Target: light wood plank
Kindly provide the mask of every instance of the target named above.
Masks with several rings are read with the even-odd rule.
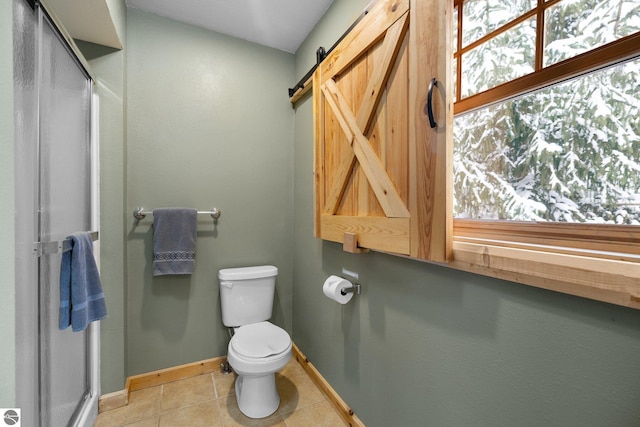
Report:
[[[368,134],[369,128],[373,120],[375,110],[383,91],[385,85],[392,69],[392,65],[396,58],[402,44],[403,37],[406,32],[408,25],[408,11],[387,30],[382,47],[382,53],[380,59],[376,61],[374,70],[365,89],[363,99],[357,111],[356,122],[358,127],[364,135]]]
[[[343,162],[341,164],[336,170],[334,174],[335,179],[334,184],[331,188],[327,197],[323,211],[323,214],[335,214],[337,211],[339,202],[342,198],[356,162],[355,154],[343,158]]]
[[[294,105],[307,93],[312,89],[313,83],[313,75],[303,83],[303,87],[297,90],[296,91],[290,99],[290,102]]]
[[[325,113],[324,109],[325,103],[320,87],[321,71],[319,66],[313,74],[313,99],[314,143],[313,158],[314,190],[314,237],[320,237],[321,233],[321,223],[320,218],[325,199],[325,178],[326,172],[324,168],[324,163],[325,135],[324,131]]]
[[[346,423],[351,427],[364,427],[364,424],[324,378],[316,368],[294,343],[292,346],[293,356],[302,367],[319,389],[326,395],[328,399],[333,405]]]
[[[590,257],[594,259],[605,259],[629,262],[632,263],[640,263],[640,256],[631,252],[624,251],[625,247],[612,245],[611,248],[618,249],[612,252],[608,251],[597,251],[576,245],[565,245],[565,241],[557,239],[530,239],[526,242],[520,241],[507,240],[510,236],[505,239],[490,239],[479,237],[472,237],[456,235],[454,229],[454,240],[458,242],[463,242],[475,244],[485,244],[507,248],[511,248],[533,250],[550,253],[584,256]],[[635,252],[638,248],[633,248]]]
[[[358,166],[356,161],[347,178],[346,182],[339,183],[332,171],[335,171],[338,164],[337,162],[327,166],[327,172],[333,176],[330,188],[340,185],[344,185],[344,192],[340,199],[336,213],[343,215],[357,215],[358,209],[358,191],[357,184]],[[342,93],[353,94],[360,83],[356,77],[357,71],[363,68],[363,60],[358,60],[350,66],[348,70],[335,78],[336,84]],[[338,150],[337,154],[340,162],[350,159],[353,155],[353,151],[352,147],[353,139],[348,139],[346,135],[341,140],[347,143],[339,146],[334,146],[332,150]],[[335,110],[330,109],[330,114],[336,117]],[[341,128],[343,133],[342,125],[348,126],[345,121],[337,131],[339,132]]]
[[[412,220],[412,257],[440,262],[446,262],[452,258],[452,153],[453,129],[451,72],[452,17],[453,11],[450,0],[435,0],[428,2],[411,0],[410,51],[409,92],[411,97],[410,102],[409,119],[411,124],[409,133],[411,163],[410,168],[410,205]],[[434,104],[438,125],[437,129],[431,129],[424,108],[426,103],[428,83],[433,77],[437,78],[441,89],[434,92]]]
[[[343,250],[347,252],[354,253],[365,253],[370,251],[365,248],[361,248],[358,243],[358,235],[354,233],[349,232],[345,232],[343,240]]]
[[[343,194],[337,201],[335,209],[344,212],[353,212],[354,210],[347,196],[351,191],[351,171],[347,170],[347,174],[342,177],[336,175],[335,171],[340,168],[345,158],[350,157],[352,150],[351,145],[351,141],[347,140],[338,119],[330,105],[327,98],[323,97],[325,101],[325,139],[324,144],[325,148],[323,165],[325,174],[324,178],[325,206],[329,202],[326,198],[330,196],[335,186],[342,186],[343,190]],[[343,177],[344,181],[338,181]]]
[[[170,382],[220,370],[220,366],[226,359],[225,355],[214,358],[177,366],[159,370],[128,377],[126,385],[126,389],[130,392],[159,385]]]
[[[391,179],[394,183],[403,201],[409,206],[409,165],[410,161],[409,154],[409,120],[409,111],[408,48],[409,37],[405,37],[395,65],[388,79],[384,102],[386,103],[383,119],[385,123],[380,132],[384,132],[384,145],[381,149],[381,159]]]
[[[513,247],[532,245],[540,245],[545,246],[544,251],[552,251],[558,253],[592,252],[592,257],[626,260],[632,262],[639,262],[640,248],[640,231],[637,226],[602,224],[545,223],[505,221],[454,220],[454,234],[457,239],[490,240],[503,242],[499,245]]]
[[[408,218],[362,217],[343,216],[331,215],[321,215],[322,229],[322,238],[328,240],[336,242],[343,243],[344,233],[352,233],[358,235],[358,243],[361,248],[374,248],[385,251],[392,252],[399,254],[409,254],[410,247],[409,240],[409,234],[410,222]]]
[[[356,166],[356,159],[355,154],[352,149],[342,158],[340,165],[334,168],[327,168],[326,173],[331,174],[333,179],[332,184],[330,187],[323,211],[326,214],[333,214],[337,213],[339,204],[345,197],[347,186],[351,183],[350,179]],[[342,115],[336,113],[339,109],[335,100],[331,97],[325,97],[326,101],[329,105],[332,112],[340,126],[350,146],[353,144],[353,133]],[[348,72],[341,80],[343,90],[347,89],[353,92],[351,85],[352,73]],[[342,82],[345,78],[349,80],[348,88]],[[356,215],[355,209],[346,209],[349,211]],[[346,214],[345,209],[340,212]],[[349,206],[354,202],[350,201]]]
[[[349,110],[355,112],[362,103],[363,99],[366,95],[367,84],[370,79],[371,69],[369,66],[370,58],[373,52],[378,50],[380,43],[371,47],[367,53],[360,56],[356,62],[350,67],[349,76],[352,83],[350,93],[339,88],[341,93],[345,95],[345,100],[348,102]],[[351,201],[354,207],[352,214],[358,216],[365,216],[369,215],[369,193],[372,192],[365,172],[357,161],[353,169]],[[376,143],[368,136],[369,143],[372,144]],[[353,148],[348,155],[355,155]]]
[[[322,88],[323,93],[325,97],[326,101],[329,105],[342,130],[350,145],[352,146],[355,137],[351,127],[348,123],[347,120],[343,114],[341,114],[341,108],[338,103],[338,98],[333,96],[328,90],[326,83]],[[337,92],[338,88],[335,86],[335,82],[331,81],[335,91]],[[346,105],[342,107],[348,111],[349,109]]]
[[[226,360],[226,355],[214,358],[205,360],[159,370],[128,377],[123,390],[100,396],[99,401],[99,413],[124,406],[128,404],[129,396],[131,392],[147,388],[182,379],[213,372],[219,370],[222,363]]]
[[[337,116],[342,116],[353,137],[353,149],[359,163],[365,172],[378,200],[382,207],[387,217],[394,218],[404,218],[409,217],[409,212],[375,153],[371,148],[366,137],[360,131],[357,127],[353,114],[348,107],[344,98],[332,80],[329,80],[322,85],[322,90],[324,94],[325,98],[333,100],[331,108],[338,108],[332,112]]]
[[[323,211],[324,214],[335,214],[338,208],[338,204],[343,197],[350,177],[356,162],[355,154],[352,151],[344,156],[339,166],[325,170],[325,173],[331,174],[333,178],[333,182],[327,194]],[[323,95],[324,98],[329,105],[349,144],[353,145],[353,134],[350,128],[344,119],[342,115],[334,113],[339,109],[333,97],[327,97]]]
[[[384,1],[380,0],[373,6],[369,12],[345,37],[334,49],[320,65],[324,78],[321,83],[336,76],[341,73],[355,61],[359,56],[382,38],[385,30],[401,17],[409,10],[409,0]]]
[[[383,87],[378,104],[375,110],[372,114],[372,121],[366,132],[363,132],[377,156],[382,166],[390,177],[389,170],[390,165],[386,161],[385,152],[383,148],[386,144],[385,135],[385,118],[387,113],[386,98],[386,88]],[[369,183],[363,170],[360,175],[363,182],[363,190],[361,200],[361,214],[369,216],[385,216],[383,208],[378,201],[373,189]],[[371,81],[371,75],[378,69],[378,65],[381,61],[380,57],[384,54],[383,47],[383,43],[379,43],[367,53],[367,63],[369,75],[366,81]],[[366,96],[366,87],[363,96]],[[407,202],[405,199],[405,206]]]
[[[621,261],[563,254],[521,249],[454,241],[454,260],[447,265],[457,269],[555,291],[633,308],[640,309],[640,264]]]

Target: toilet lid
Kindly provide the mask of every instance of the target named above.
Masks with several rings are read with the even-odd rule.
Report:
[[[243,356],[255,358],[261,358],[281,353],[287,349],[291,342],[288,333],[279,327],[274,325],[269,322],[260,322],[243,326],[239,328],[231,340],[231,345],[234,351]]]

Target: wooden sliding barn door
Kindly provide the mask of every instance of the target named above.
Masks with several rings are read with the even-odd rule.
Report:
[[[330,53],[317,69],[313,78],[315,130],[315,232],[317,237],[343,243],[345,251],[355,252],[368,248],[442,262],[449,260],[451,253],[451,164],[452,115],[450,98],[451,44],[451,15],[453,8],[450,0],[378,0],[363,18]],[[438,81],[432,94],[437,125],[430,127],[426,109],[428,86],[433,77]]]
[[[324,239],[345,243],[345,249],[355,251],[360,247],[377,249],[409,255],[410,247],[408,104],[408,48],[409,0],[392,2],[380,0],[372,9],[318,67],[313,81],[316,125],[316,235]]]

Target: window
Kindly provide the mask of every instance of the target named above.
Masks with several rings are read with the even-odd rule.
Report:
[[[454,234],[457,240],[475,241],[482,239],[509,245],[542,245],[577,252],[590,251],[591,255],[627,260],[640,255],[640,110],[640,0],[517,0],[506,2],[487,0],[454,0],[456,26],[454,36],[455,103],[454,142]]]

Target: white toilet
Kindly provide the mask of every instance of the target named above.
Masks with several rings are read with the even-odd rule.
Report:
[[[275,288],[275,282],[278,271],[276,266],[256,266],[252,267],[223,269],[219,271],[222,319],[225,326],[234,328],[235,333],[229,342],[227,360],[238,376],[235,385],[236,398],[241,412],[251,418],[261,418],[269,416],[277,410],[280,400],[275,383],[275,372],[283,368],[291,359],[292,345],[290,337],[286,331],[267,321],[271,318]]]

